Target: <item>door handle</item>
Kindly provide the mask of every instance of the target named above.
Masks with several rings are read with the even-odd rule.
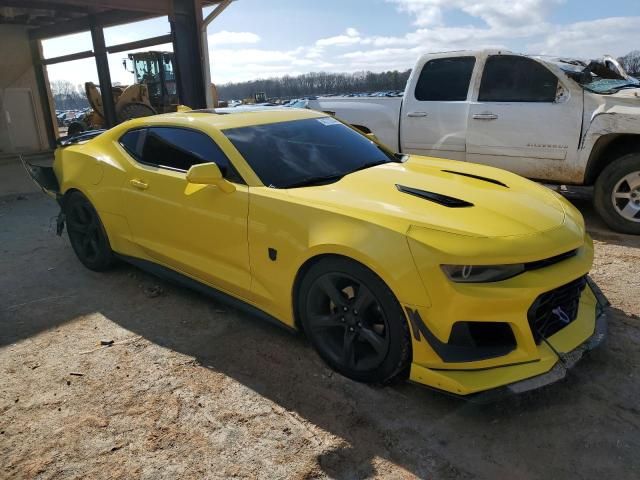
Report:
[[[480,113],[478,114],[474,114],[472,118],[474,119],[481,120],[493,120],[498,119],[498,115],[491,113]]]
[[[409,117],[425,117],[428,115],[427,112],[410,112],[406,115]]]
[[[129,181],[132,186],[141,190],[145,190],[147,189],[149,185],[145,182],[141,180],[137,179],[133,179]]]

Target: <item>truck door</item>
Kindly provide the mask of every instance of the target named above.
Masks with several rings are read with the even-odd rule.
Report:
[[[561,181],[571,181],[577,149],[582,115],[582,96],[541,63],[531,58],[514,55],[490,55],[486,60],[478,91],[477,100],[471,102],[469,110],[467,141],[467,160],[500,167],[533,179]]]
[[[465,141],[467,124],[469,87],[476,60],[475,56],[461,56],[455,57],[429,58],[422,66],[417,65],[409,80],[402,108],[400,122],[400,138],[401,148],[404,153],[409,153],[464,160],[465,156]]]

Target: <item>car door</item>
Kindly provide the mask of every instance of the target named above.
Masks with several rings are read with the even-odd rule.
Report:
[[[465,156],[469,88],[476,61],[475,56],[460,56],[456,57],[430,58],[411,75],[419,75],[417,81],[409,80],[409,85],[415,85],[414,90],[406,92],[401,111],[400,139],[402,152],[464,160]]]
[[[135,241],[153,260],[233,294],[246,296],[250,290],[250,277],[247,232],[248,210],[248,189],[225,154],[212,138],[200,131],[174,127],[153,127],[127,132],[121,139],[121,144],[128,154],[132,168],[128,172],[128,178],[123,188],[125,214]],[[235,184],[235,193],[226,193],[214,186],[189,184],[186,179],[186,172],[193,164],[215,162],[228,180]]]
[[[467,140],[467,157],[469,161],[491,165],[510,170],[530,178],[557,180],[568,173],[578,145],[581,120],[582,97],[543,64],[531,58],[514,55],[490,55],[486,60],[478,91],[478,97],[470,103]]]

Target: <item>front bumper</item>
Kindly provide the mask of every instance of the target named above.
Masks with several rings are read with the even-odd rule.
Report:
[[[443,365],[428,365],[412,364],[411,373],[411,380],[473,401],[482,402],[494,401],[508,395],[518,394],[562,380],[585,354],[602,343],[606,337],[607,330],[606,311],[609,303],[595,283],[588,278],[588,287],[583,290],[577,319],[566,327],[538,345],[535,356],[506,364],[474,369],[465,368],[460,365],[456,368],[447,368]]]
[[[496,401],[509,396],[535,390],[559,381],[565,378],[570,370],[581,360],[585,353],[598,347],[605,341],[607,334],[607,328],[606,307],[602,306],[602,311],[597,315],[594,334],[590,337],[582,344],[575,349],[567,353],[561,353],[559,361],[546,373],[520,381],[473,395],[466,398],[479,403],[487,403]]]

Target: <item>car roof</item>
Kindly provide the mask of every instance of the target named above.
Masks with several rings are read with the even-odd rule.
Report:
[[[204,129],[211,128],[222,130],[289,121],[323,117],[328,116],[323,113],[307,109],[284,108],[254,109],[239,110],[235,112],[223,111],[219,112],[213,109],[176,112],[135,119],[126,122],[127,129],[144,126],[167,125],[190,127],[196,127]]]

